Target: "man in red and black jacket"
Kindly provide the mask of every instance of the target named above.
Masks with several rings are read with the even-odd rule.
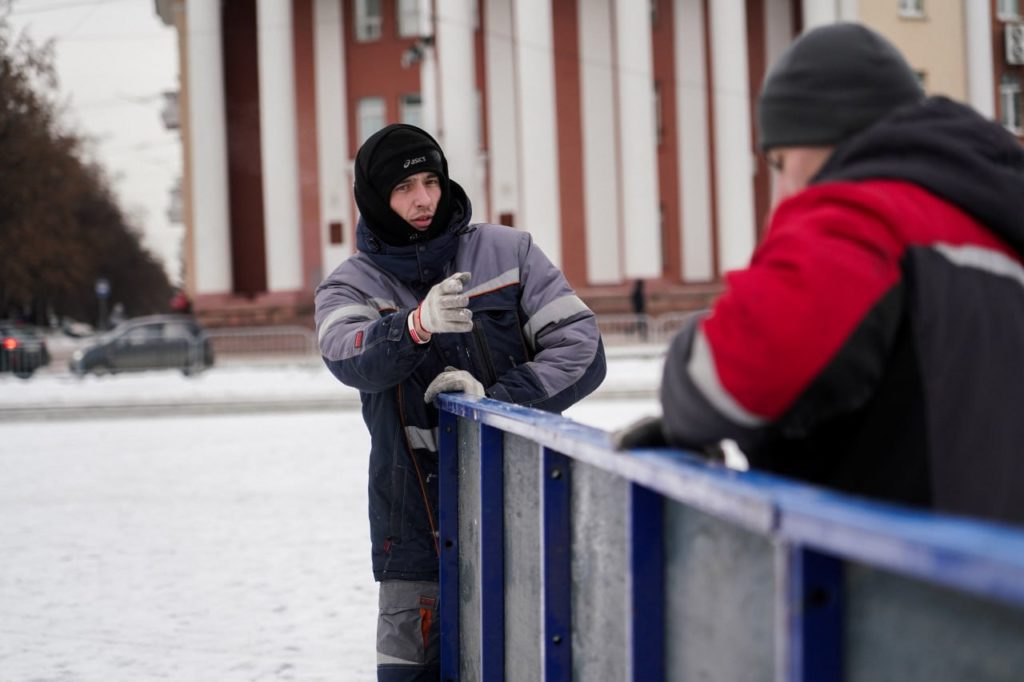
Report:
[[[773,174],[773,208],[766,236],[747,268],[726,275],[727,289],[709,312],[695,316],[670,345],[663,378],[661,435],[672,445],[699,448],[732,438],[746,453],[751,465],[859,494],[1007,522],[1024,523],[1024,150],[1008,132],[967,107],[940,97],[926,98],[900,52],[882,37],[858,24],[835,24],[816,29],[800,37],[767,75],[757,107],[760,140]]]

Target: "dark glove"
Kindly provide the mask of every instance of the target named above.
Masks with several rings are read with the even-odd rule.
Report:
[[[645,417],[613,433],[610,437],[614,450],[625,450],[637,448],[658,448],[671,447],[666,440],[663,428],[663,421],[661,417]],[[724,439],[716,443],[691,450],[706,457],[710,460],[718,462],[733,470],[742,471],[750,470],[747,457],[733,440]]]
[[[644,417],[623,428],[612,433],[611,438],[613,448],[617,450],[624,450],[638,448],[668,447],[663,430],[663,422],[661,417]]]

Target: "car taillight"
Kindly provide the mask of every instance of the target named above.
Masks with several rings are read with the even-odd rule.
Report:
[[[19,345],[17,339],[12,337],[8,337],[3,339],[2,346],[5,350],[12,350],[16,349]]]

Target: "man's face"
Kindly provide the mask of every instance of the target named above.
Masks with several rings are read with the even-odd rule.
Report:
[[[396,185],[390,196],[390,206],[393,211],[405,220],[417,230],[422,231],[428,229],[433,219],[441,194],[440,178],[434,172],[420,172],[407,177]]]
[[[769,150],[766,155],[768,165],[771,169],[772,181],[772,211],[776,208],[782,201],[798,193],[807,187],[810,181],[823,166],[835,147],[779,147]]]

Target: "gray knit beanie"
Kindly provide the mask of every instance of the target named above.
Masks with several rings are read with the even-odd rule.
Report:
[[[866,128],[898,108],[923,100],[924,93],[913,72],[899,51],[881,35],[859,24],[837,23],[816,28],[800,36],[779,59],[766,76],[758,102],[759,141],[762,150],[783,146],[826,146],[835,144]]]

